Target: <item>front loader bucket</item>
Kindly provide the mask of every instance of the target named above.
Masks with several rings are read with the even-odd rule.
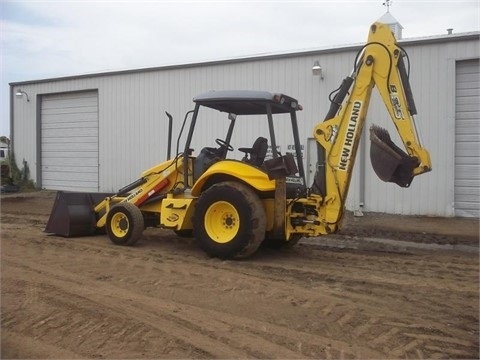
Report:
[[[392,182],[402,187],[409,187],[410,184],[414,176],[413,173],[414,169],[419,165],[417,158],[409,156],[407,153],[393,143],[387,130],[373,125],[370,129],[370,138],[371,142],[370,151],[370,157],[373,169],[379,178],[386,182]]]
[[[66,237],[72,237],[93,235],[96,230],[96,218],[94,210],[95,205],[111,194],[99,193],[90,193],[68,192],[58,191],[54,205],[44,232],[51,233]]]

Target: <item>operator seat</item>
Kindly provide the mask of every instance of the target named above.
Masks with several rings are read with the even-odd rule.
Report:
[[[258,137],[253,144],[251,148],[239,148],[238,150],[245,153],[245,157],[241,160],[244,161],[255,166],[261,166],[265,159],[267,153],[268,145],[268,140],[263,137]],[[247,156],[250,155],[250,157]]]

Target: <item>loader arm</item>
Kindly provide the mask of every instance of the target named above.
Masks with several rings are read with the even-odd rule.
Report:
[[[403,59],[404,51],[398,45],[388,25],[376,23],[371,26],[367,43],[358,54],[352,75],[345,79],[337,95],[332,102],[332,106],[326,119],[315,127],[314,135],[318,143],[319,157],[314,183],[312,190],[314,194],[322,196],[319,211],[322,225],[317,233],[327,233],[336,231],[340,225],[351,179],[355,160],[373,88],[377,88],[402,141],[406,152],[394,145],[386,131],[375,126],[370,129],[372,142],[371,151],[372,164],[376,173],[382,180],[394,182],[403,187],[408,187],[414,177],[431,170],[431,163],[428,151],[421,146],[415,123],[416,110],[408,81],[408,76]]]
[[[101,228],[105,226],[107,219],[107,215],[113,205],[123,202],[128,202],[133,204],[137,207],[143,209],[146,202],[156,196],[159,197],[160,194],[165,194],[178,184],[180,175],[179,169],[183,168],[183,157],[177,157],[157,165],[143,172],[141,178],[121,189],[115,194],[106,198],[94,207],[94,212],[97,218],[96,227]]]

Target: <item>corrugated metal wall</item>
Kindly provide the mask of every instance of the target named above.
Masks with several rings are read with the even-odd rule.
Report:
[[[136,179],[143,170],[166,159],[167,121],[164,111],[169,111],[175,118],[173,134],[178,134],[185,113],[193,108],[192,98],[197,94],[214,89],[251,89],[283,92],[298,99],[305,109],[299,114],[300,134],[305,151],[315,123],[323,120],[328,108],[328,94],[338,87],[343,77],[350,73],[356,52],[354,48],[300,54],[191,65],[112,74],[13,84],[13,92],[20,88],[29,94],[31,101],[27,102],[21,98],[13,98],[13,139],[17,159],[27,159],[34,181],[39,176],[37,167],[39,148],[39,129],[41,117],[37,107],[37,95],[83,90],[97,90],[99,102],[99,177],[100,191],[114,191]],[[426,146],[431,152],[434,172],[414,179],[410,189],[401,189],[391,184],[386,184],[377,179],[370,166],[368,156],[369,144],[359,156],[347,203],[348,209],[356,209],[362,201],[365,210],[394,213],[453,216],[453,167],[455,100],[455,59],[478,57],[478,38],[460,41],[438,42],[413,42],[405,46],[412,64],[411,81],[419,112],[418,123]],[[376,93],[371,104],[366,127],[372,122],[386,127],[391,121]],[[258,133],[246,128],[235,137],[234,148],[250,146]],[[206,145],[213,144],[214,139],[209,128],[199,128],[196,133],[205,139]],[[317,59],[323,68],[324,79],[312,75],[312,66]],[[287,135],[277,134],[283,147],[289,146]],[[360,179],[359,164],[365,163],[364,179]],[[365,189],[359,187],[364,181]]]
[[[369,168],[366,172],[366,210],[391,213],[454,216],[454,160],[455,138],[454,134],[455,124],[455,59],[476,57],[478,50],[478,42],[473,43],[463,42],[453,42],[442,44],[427,44],[407,48],[412,63],[411,80],[413,90],[418,111],[417,124],[423,139],[425,147],[430,150],[433,170],[430,174],[423,175],[415,178],[409,189],[401,189],[379,181]],[[374,120],[372,114],[377,114],[378,102],[375,102],[369,117],[370,121]],[[394,130],[390,127],[390,134],[395,134]]]

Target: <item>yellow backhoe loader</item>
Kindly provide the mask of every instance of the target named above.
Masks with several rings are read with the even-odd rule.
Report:
[[[288,95],[259,91],[213,91],[194,97],[195,108],[186,114],[181,131],[190,123],[183,150],[179,151],[179,137],[176,156],[143,172],[139,179],[114,194],[99,194],[59,192],[45,231],[67,237],[90,235],[103,229],[114,244],[133,245],[140,239],[145,227],[159,227],[173,230],[180,236],[192,235],[203,250],[212,256],[223,258],[244,258],[254,253],[263,242],[276,246],[291,246],[303,237],[314,237],[335,232],[340,229],[356,154],[366,116],[372,89],[377,88],[404,145],[404,150],[394,144],[386,130],[373,125],[370,130],[372,166],[381,180],[393,182],[402,187],[408,187],[414,177],[431,170],[431,163],[428,151],[421,146],[415,123],[416,108],[410,87],[405,63],[406,53],[397,43],[388,26],[380,23],[371,25],[367,44],[358,52],[352,73],[343,80],[337,91],[331,94],[331,106],[324,121],[314,127],[314,136],[317,142],[318,161],[313,183],[309,188],[306,184],[296,114],[302,108],[298,101]],[[216,139],[217,147],[204,147],[196,157],[191,147],[194,133],[198,126],[202,126],[199,114],[206,109],[224,114],[225,137]],[[250,148],[238,148],[245,154],[242,160],[231,159],[226,155],[234,149],[231,144],[236,124],[254,119],[250,126],[256,126],[259,117],[266,118],[268,135],[262,134]],[[295,152],[282,154],[278,151],[275,131],[279,116],[290,120]],[[268,142],[271,149],[267,160]]]

